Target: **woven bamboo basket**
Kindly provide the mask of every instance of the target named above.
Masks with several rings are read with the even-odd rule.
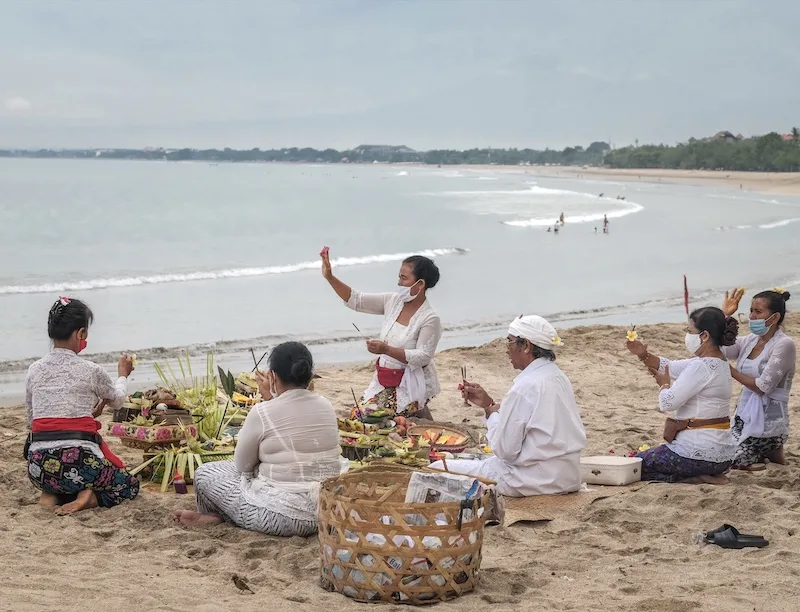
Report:
[[[491,492],[487,491],[482,498],[463,503],[455,502],[406,504],[405,493],[413,470],[400,466],[374,466],[327,480],[322,484],[319,499],[319,537],[321,549],[321,586],[362,602],[389,602],[420,605],[450,600],[475,589],[478,579],[487,508],[491,501]]]

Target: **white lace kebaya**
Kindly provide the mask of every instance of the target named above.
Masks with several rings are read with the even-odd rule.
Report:
[[[428,401],[440,393],[440,385],[433,359],[442,334],[441,321],[427,299],[411,318],[407,326],[402,326],[396,322],[405,304],[396,293],[368,294],[352,290],[350,298],[346,305],[357,312],[384,316],[380,339],[393,347],[404,348],[408,364],[404,364],[384,355],[379,358],[381,366],[394,369],[407,369],[403,381],[397,389],[397,399],[398,413],[403,413],[412,402],[418,402],[420,408],[424,408]],[[385,389],[378,381],[376,372],[364,394],[364,399],[369,400]]]
[[[729,417],[732,392],[732,377],[728,363],[721,359],[709,357],[695,357],[690,359],[671,361],[661,357],[659,371],[663,373],[667,364],[673,381],[670,388],[662,390],[659,394],[659,410],[663,413],[673,413],[671,417],[679,420],[698,419],[711,419]],[[674,441],[667,444],[668,448],[684,458],[720,463],[733,460],[736,450],[736,445],[729,429],[687,429],[680,431]]]

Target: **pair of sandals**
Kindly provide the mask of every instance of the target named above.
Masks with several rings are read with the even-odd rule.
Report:
[[[740,549],[750,547],[762,548],[768,546],[769,542],[760,535],[754,535],[742,534],[733,526],[725,523],[723,526],[705,533],[703,541],[708,544],[712,544],[729,549]]]

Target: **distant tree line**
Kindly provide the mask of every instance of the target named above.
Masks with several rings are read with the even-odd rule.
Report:
[[[213,163],[228,162],[350,163],[415,163],[433,165],[483,164],[512,165],[602,165],[604,155],[611,149],[605,142],[594,142],[586,148],[581,146],[569,147],[562,150],[504,149],[486,148],[482,149],[414,151],[406,147],[396,146],[365,145],[349,150],[298,148],[234,150],[229,148],[221,149],[105,149],[63,150],[51,149],[29,150],[0,150],[0,157],[110,159],[160,160],[171,161],[200,161]]]
[[[674,146],[662,145],[635,145],[612,150],[607,142],[594,142],[585,148],[581,146],[568,147],[562,150],[506,149],[487,148],[462,150],[443,149],[416,151],[404,146],[364,145],[349,150],[297,148],[235,150],[230,148],[221,149],[80,149],[0,150],[0,157],[160,160],[166,161],[239,162],[340,163],[413,163],[432,165],[459,165],[463,164],[601,166],[613,168],[639,168],[692,169],[787,172],[800,170],[800,130],[793,128],[790,135],[783,136],[774,132],[761,137],[745,138],[722,132],[714,137],[701,140],[692,139]]]
[[[735,171],[794,172],[800,171],[800,131],[794,127],[789,138],[774,132],[755,138],[726,138],[699,140],[691,139],[686,143],[682,143],[675,146],[649,145],[619,148],[608,152],[604,159],[604,165],[613,168],[643,169],[647,168],[724,170]]]

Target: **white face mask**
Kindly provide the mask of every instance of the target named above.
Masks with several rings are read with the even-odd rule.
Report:
[[[416,282],[410,286],[399,286],[396,291],[397,294],[403,303],[408,303],[414,300],[419,294],[412,295],[410,290],[422,280]]]
[[[687,333],[685,339],[685,343],[687,351],[692,355],[696,355],[697,351],[701,348],[702,342],[700,338],[700,334],[695,334]]]

